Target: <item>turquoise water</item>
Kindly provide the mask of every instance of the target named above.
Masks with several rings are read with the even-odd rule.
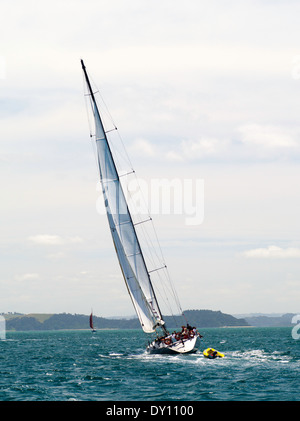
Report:
[[[258,401],[299,401],[300,371],[300,340],[292,339],[291,328],[223,328],[221,329],[201,329],[204,339],[201,344],[201,351],[208,347],[212,347],[224,353],[226,358],[212,360],[204,359],[202,352],[188,355],[148,355],[145,351],[147,340],[143,332],[136,330],[100,330],[93,334],[87,331],[7,332],[5,340],[0,340],[0,401],[7,401],[179,401]]]

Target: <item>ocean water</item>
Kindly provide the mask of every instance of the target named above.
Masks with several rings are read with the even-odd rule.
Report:
[[[223,328],[221,329],[199,329],[204,336],[199,353],[187,355],[150,355],[145,352],[147,341],[145,334],[138,330],[98,330],[95,334],[88,331],[59,331],[7,332],[5,340],[0,340],[0,401],[7,401],[192,401],[299,401],[300,371],[300,340],[292,339],[291,328]],[[225,358],[210,360],[204,358],[202,352],[206,347],[212,347],[225,354]]]

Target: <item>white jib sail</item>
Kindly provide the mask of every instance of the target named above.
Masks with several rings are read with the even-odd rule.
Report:
[[[93,110],[95,119],[96,137],[97,152],[100,176],[108,219],[111,232],[116,251],[125,281],[135,309],[143,329],[147,333],[154,332],[155,327],[164,324],[147,269],[137,236],[119,178],[103,126],[96,103],[92,101]]]

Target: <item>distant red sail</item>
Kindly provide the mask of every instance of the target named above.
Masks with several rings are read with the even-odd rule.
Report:
[[[93,316],[91,312],[90,319],[89,318],[90,322],[90,328],[93,329],[94,329],[93,324]]]

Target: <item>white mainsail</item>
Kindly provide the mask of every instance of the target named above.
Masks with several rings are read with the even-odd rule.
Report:
[[[142,327],[146,333],[154,332],[156,327],[165,325],[164,323],[142,252],[133,221],[129,210],[109,144],[103,125],[98,108],[83,61],[81,61],[90,97],[95,121],[95,126],[97,154],[100,176],[108,219],[111,232],[117,255],[126,285]]]

